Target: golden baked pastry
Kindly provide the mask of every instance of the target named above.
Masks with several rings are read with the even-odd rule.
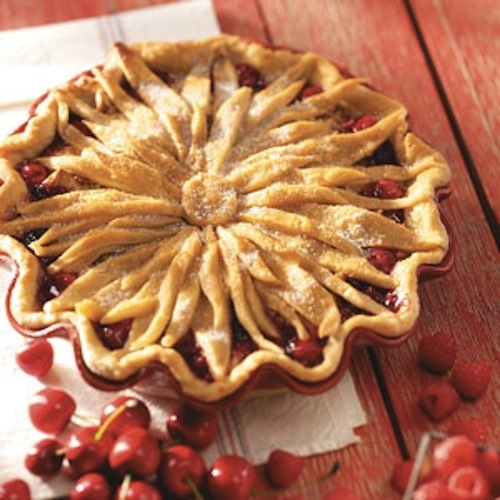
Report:
[[[166,365],[184,395],[205,402],[217,401],[236,392],[261,365],[275,365],[299,381],[314,383],[326,380],[338,369],[347,336],[363,328],[385,338],[398,338],[410,330],[419,316],[418,271],[422,265],[440,263],[448,251],[448,236],[438,209],[436,190],[449,182],[450,170],[442,156],[409,131],[404,105],[366,86],[364,79],[345,76],[334,64],[317,55],[269,48],[228,35],[193,42],[116,44],[104,63],[51,90],[34,105],[28,122],[0,144],[0,249],[19,269],[8,303],[12,320],[20,330],[37,331],[58,323],[71,323],[82,360],[89,371],[102,379],[121,382],[154,362]]]

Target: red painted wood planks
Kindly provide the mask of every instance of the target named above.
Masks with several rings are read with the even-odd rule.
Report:
[[[459,342],[459,357],[489,360],[496,368],[488,394],[475,404],[463,401],[454,417],[434,426],[445,431],[451,420],[477,415],[488,423],[490,440],[499,444],[500,377],[498,372],[500,308],[500,270],[497,251],[473,182],[483,189],[493,210],[498,216],[499,156],[499,127],[495,99],[498,94],[498,66],[495,61],[499,29],[499,9],[495,0],[426,0],[410,2],[410,13],[403,0],[387,0],[383,4],[369,0],[336,1],[324,0],[213,0],[222,30],[258,40],[318,52],[345,66],[355,74],[367,76],[370,82],[384,92],[401,100],[407,105],[414,130],[446,155],[453,169],[453,196],[443,204],[443,209],[453,229],[456,265],[447,277],[421,286],[422,312],[418,331],[410,341],[395,349],[375,349],[376,358],[387,387],[391,404],[386,408],[367,352],[361,348],[353,358],[353,375],[369,421],[368,425],[360,430],[361,443],[342,451],[309,458],[305,477],[313,477],[337,458],[342,462],[341,472],[334,480],[320,487],[304,490],[308,498],[319,497],[335,484],[353,487],[364,498],[397,498],[389,483],[391,468],[400,455],[387,411],[393,410],[408,450],[413,453],[422,432],[433,426],[420,411],[417,402],[421,386],[435,377],[422,371],[415,362],[419,336],[442,330],[452,330]],[[106,13],[111,9],[126,10],[165,2],[154,0],[117,0],[113,2],[50,0],[34,3],[29,0],[6,0],[0,4],[0,29],[7,29]],[[433,70],[444,88],[445,104],[433,78]],[[478,179],[471,179],[470,167]],[[422,51],[422,40],[428,53]]]
[[[451,108],[457,131],[460,135],[469,165],[477,176],[498,224],[500,217],[500,133],[500,116],[498,112],[498,99],[500,95],[500,5],[494,0],[418,0],[411,3],[424,43],[428,50],[437,74]]]
[[[29,0],[5,1],[0,3],[0,29],[13,29],[36,25],[60,22],[81,18],[109,14],[115,12],[176,2],[181,0],[112,0],[106,1],[84,0],[73,1],[61,0],[43,0],[35,2]]]
[[[381,90],[400,99],[407,105],[414,129],[448,158],[453,170],[453,195],[443,205],[443,209],[452,226],[456,261],[454,269],[444,279],[422,285],[422,311],[418,335],[433,333],[440,329],[451,329],[456,335],[461,347],[461,355],[468,353],[479,358],[484,358],[497,365],[497,356],[500,351],[498,327],[500,320],[500,268],[495,244],[456,139],[432,77],[432,73],[404,4],[395,0],[384,2],[384,6],[367,0],[354,0],[350,2],[311,2],[296,0],[292,11],[286,1],[261,1],[261,8],[271,40],[278,45],[288,45],[304,50],[314,50],[343,64],[357,75],[367,75],[372,83]],[[376,349],[377,354],[400,425],[409,450],[413,452],[422,432],[432,426],[419,410],[417,402],[420,389],[428,377],[419,371],[415,361],[416,338],[396,350]],[[496,442],[500,439],[494,415],[498,410],[499,393],[498,376],[494,379],[489,397],[475,405],[463,404],[455,417],[466,417],[476,412],[490,423],[490,438]]]

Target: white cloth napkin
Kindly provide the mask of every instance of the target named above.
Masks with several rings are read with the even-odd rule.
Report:
[[[28,103],[52,85],[63,81],[86,68],[102,61],[111,43],[117,39],[129,42],[145,39],[189,39],[217,34],[220,30],[210,0],[188,0],[183,2],[84,20],[0,33],[0,139],[25,120]],[[220,435],[216,443],[203,453],[208,464],[221,453],[241,453],[256,464],[263,463],[272,449],[280,447],[304,456],[342,448],[357,442],[356,428],[366,423],[366,418],[351,377],[348,372],[336,387],[322,395],[305,397],[286,391],[272,396],[250,399],[238,406],[219,415]],[[102,405],[114,396],[109,393],[98,391],[83,382],[75,365],[71,346],[63,339],[51,339],[56,351],[55,364],[51,372],[41,380],[26,375],[15,364],[15,352],[24,340],[10,325],[5,314],[5,295],[12,276],[7,264],[0,261],[0,398],[3,402],[0,412],[0,483],[14,477],[22,477],[29,482],[34,498],[51,498],[66,495],[71,482],[61,476],[46,482],[37,479],[24,469],[23,460],[28,447],[43,436],[31,427],[27,414],[27,401],[34,392],[46,385],[64,388],[76,398],[79,413],[95,416]],[[165,433],[165,419],[176,401],[151,397],[138,393],[151,407],[154,428]]]
[[[210,0],[187,0],[180,2],[80,20],[8,31],[0,31],[0,139],[4,137],[25,120],[28,105],[52,86],[65,81],[84,70],[104,61],[105,56],[113,42],[120,41],[127,43],[145,40],[169,40],[173,41],[194,39],[214,35],[220,32],[216,16]]]

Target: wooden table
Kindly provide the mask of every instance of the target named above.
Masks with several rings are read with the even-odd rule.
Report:
[[[213,0],[222,31],[249,37],[264,42],[318,52],[347,67],[353,74],[366,76],[380,90],[401,100],[407,105],[414,130],[447,157],[453,169],[453,195],[443,203],[443,211],[453,230],[455,265],[445,277],[421,286],[422,311],[418,329],[410,340],[397,348],[358,348],[352,358],[352,372],[369,421],[359,432],[361,443],[342,451],[309,458],[306,465],[305,477],[315,476],[337,458],[342,464],[341,472],[331,480],[301,492],[305,498],[319,498],[338,484],[355,490],[362,499],[399,498],[389,483],[393,464],[404,457],[414,454],[421,434],[431,428],[445,431],[452,419],[476,416],[488,423],[488,440],[500,446],[500,261],[498,252],[500,203],[500,114],[497,109],[500,92],[500,4],[493,0]],[[419,409],[417,402],[422,385],[434,378],[417,366],[416,353],[419,337],[442,330],[452,332],[459,343],[459,359],[487,359],[494,369],[488,393],[475,403],[462,402],[451,418],[433,425]],[[107,2],[54,0],[3,0],[0,4],[0,29],[10,29],[95,15],[164,3],[160,0],[111,0]]]

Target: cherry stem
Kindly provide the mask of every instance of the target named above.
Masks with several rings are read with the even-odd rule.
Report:
[[[317,477],[307,481],[303,481],[283,488],[275,488],[272,490],[265,490],[257,488],[252,489],[252,493],[256,494],[259,497],[272,496],[276,495],[276,492],[279,491],[289,493],[297,491],[315,483],[319,483],[332,477],[340,470],[340,463],[337,459],[332,465],[328,471],[321,475]]]
[[[127,409],[133,407],[137,405],[137,400],[133,399],[128,400],[116,408],[105,420],[94,435],[94,439],[97,441],[101,440],[104,434],[109,427],[116,418]]]
[[[132,476],[129,474],[125,475],[125,476],[121,485],[120,492],[118,499],[119,500],[126,500],[128,490],[130,486],[130,484],[132,480]]]
[[[190,476],[185,476],[184,478],[184,482],[189,486],[194,496],[195,500],[204,500],[197,486]]]

